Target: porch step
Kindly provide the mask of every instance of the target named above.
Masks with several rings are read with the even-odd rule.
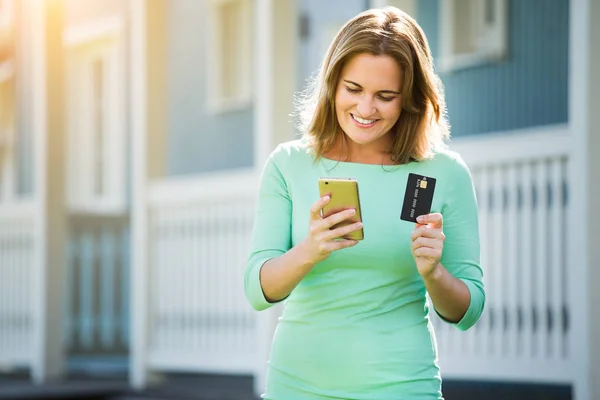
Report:
[[[536,384],[530,383],[493,382],[485,381],[463,381],[443,380],[443,392],[445,400],[503,400],[507,399],[514,400],[572,400],[572,388],[568,385]]]
[[[19,380],[12,380],[9,382],[5,380],[0,380],[0,400],[103,400],[127,391],[129,383],[125,380],[112,381],[114,380],[95,380],[80,380],[76,381],[70,380],[64,382],[50,383],[38,386],[33,384],[28,380],[23,381]]]
[[[110,400],[228,400],[260,400],[256,397],[253,397],[253,377],[249,376],[238,376],[211,374],[168,374],[164,376],[164,382],[160,385],[141,392],[130,391],[117,396],[111,397]]]
[[[114,397],[109,400],[258,400],[257,396],[252,398],[253,388],[253,381],[251,377],[209,375],[192,375],[188,377],[182,376],[171,376],[163,386],[143,393],[134,393]],[[443,384],[443,391],[445,400],[507,400],[573,400],[571,386],[561,385],[475,381],[461,381],[445,380]]]
[[[198,374],[170,374],[164,376],[164,383],[143,391],[135,391],[130,389],[125,378],[114,379],[82,378],[38,386],[32,385],[26,377],[10,378],[0,375],[0,400],[260,400],[253,396],[253,379],[249,376],[238,376]],[[571,386],[563,385],[462,381],[444,380],[443,385],[443,392],[446,400],[506,400],[573,400]]]

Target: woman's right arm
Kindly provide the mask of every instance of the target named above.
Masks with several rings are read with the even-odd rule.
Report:
[[[333,241],[353,231],[361,228],[361,223],[330,230],[332,226],[354,215],[355,210],[346,210],[324,219],[321,216],[321,209],[331,200],[327,195],[313,204],[311,208],[309,227],[309,232],[306,238],[284,254],[276,258],[268,260],[261,269],[260,278],[261,286],[266,299],[271,303],[280,301],[287,297],[303,278],[313,268],[315,264],[329,256],[333,251],[352,246],[359,242],[352,240],[342,239]]]
[[[309,232],[306,238],[295,246],[291,247],[291,219],[292,203],[283,174],[271,155],[264,168],[260,183],[253,228],[251,250],[246,267],[244,284],[247,299],[255,310],[263,310],[286,298],[316,263],[324,259],[333,251],[355,245],[356,241],[343,239],[333,240],[360,228],[360,224],[354,224],[332,230],[328,228],[354,214],[353,210],[343,211],[324,219],[320,216],[322,207],[330,200],[327,196],[314,203],[310,211]]]

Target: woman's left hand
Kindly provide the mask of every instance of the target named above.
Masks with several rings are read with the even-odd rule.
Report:
[[[411,251],[415,260],[419,274],[425,279],[430,277],[436,270],[439,265],[442,254],[445,237],[443,230],[443,216],[439,213],[431,213],[417,218],[417,223],[411,237]]]

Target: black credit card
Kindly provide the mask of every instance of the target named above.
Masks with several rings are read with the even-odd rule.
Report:
[[[425,215],[430,213],[432,204],[436,180],[435,178],[409,173],[400,219],[416,223],[416,218],[421,215]]]

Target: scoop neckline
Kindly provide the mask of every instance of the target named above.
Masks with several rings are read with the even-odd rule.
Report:
[[[336,160],[322,156],[321,156],[317,163],[323,164],[327,164],[334,168],[338,166],[343,166],[347,167],[369,169],[378,168],[382,170],[389,171],[394,171],[403,167],[411,165],[418,162],[413,160],[408,163],[402,164],[375,164],[363,163],[348,161]],[[315,155],[311,153],[310,149],[307,143],[303,137],[299,141],[303,146],[305,151],[308,156],[314,159]]]
[[[392,170],[393,171],[412,164],[416,162],[414,161],[403,164],[376,164],[355,162],[349,161],[335,160],[322,156],[320,162],[331,165],[333,168],[339,165],[356,168],[361,168],[368,169],[377,168],[388,171]]]

